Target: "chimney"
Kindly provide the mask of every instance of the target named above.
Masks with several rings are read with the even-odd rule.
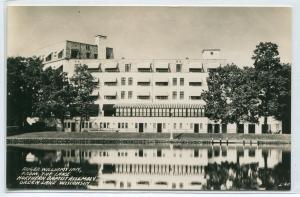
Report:
[[[97,45],[98,51],[98,59],[106,59],[106,44],[107,36],[101,35],[96,35],[95,38],[95,44]]]

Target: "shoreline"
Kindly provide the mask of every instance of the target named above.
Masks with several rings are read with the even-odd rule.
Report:
[[[254,144],[258,145],[269,144],[275,145],[284,144],[291,144],[291,134],[247,134],[217,133],[173,133],[173,139],[169,138],[171,137],[170,133],[127,133],[105,132],[85,132],[81,133],[57,132],[35,132],[33,133],[26,133],[7,137],[6,140],[7,145],[16,144],[76,144],[80,145],[93,144],[162,144],[166,143],[171,144],[201,144],[205,145],[214,144]]]

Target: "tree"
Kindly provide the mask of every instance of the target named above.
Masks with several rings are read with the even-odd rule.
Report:
[[[68,112],[70,114],[71,106],[74,102],[75,97],[76,93],[73,85],[69,82],[67,78],[67,74],[60,69],[53,69],[49,67],[45,69],[41,76],[41,87],[39,91],[39,100],[35,103],[36,109],[35,114],[42,118],[55,118],[59,119],[62,127],[62,132],[64,129],[64,121]]]
[[[230,123],[234,123],[238,124],[242,121],[258,122],[258,110],[257,110],[259,99],[258,101],[255,83],[255,77],[253,69],[247,68],[243,70],[239,68],[236,65],[232,64],[217,68],[215,71],[210,71],[208,81],[207,79],[208,86],[208,90],[203,92],[201,95],[202,99],[206,102],[206,112],[209,118],[216,121],[220,121],[225,124]]]
[[[291,131],[291,65],[289,64],[282,64],[282,68],[283,69],[279,70],[280,74],[278,74],[278,82],[279,94],[277,99],[278,106],[275,112],[275,117],[280,120],[282,120],[282,126],[283,132],[288,133],[292,132]]]
[[[77,109],[77,113],[79,114],[80,118],[80,132],[83,119],[84,120],[88,120],[90,115],[90,108],[91,104],[93,104],[96,99],[96,98],[92,97],[91,95],[93,91],[96,86],[94,82],[93,83],[94,78],[88,70],[88,69],[87,65],[76,65],[74,74],[71,78],[71,80],[74,84],[75,89],[76,93],[76,96],[74,100],[74,105],[75,105]]]
[[[9,57],[7,60],[7,125],[16,125],[23,128],[27,124],[26,119],[27,117],[31,117],[34,111],[34,104],[38,98],[38,92],[40,88],[41,84],[40,77],[42,72],[43,67],[42,63],[39,59],[34,57],[30,58],[18,57]]]
[[[286,83],[286,79],[284,77],[280,76],[285,72],[280,60],[278,49],[278,47],[275,43],[267,42],[260,42],[256,47],[254,51],[254,55],[251,57],[254,61],[254,67],[256,72],[259,95],[261,101],[259,109],[259,115],[264,117],[263,132],[267,132],[268,126],[267,127],[268,121],[268,116],[275,116],[279,117],[282,116],[278,114],[280,108],[280,99],[285,97],[285,96],[288,91],[284,87]]]

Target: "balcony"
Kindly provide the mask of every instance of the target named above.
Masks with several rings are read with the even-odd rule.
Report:
[[[149,100],[150,98],[150,96],[148,95],[141,95],[137,96],[137,99],[142,100]]]
[[[138,72],[152,72],[152,68],[150,67],[148,68],[138,68]]]
[[[170,69],[168,68],[156,68],[156,72],[164,73],[169,72],[170,72]]]
[[[168,86],[168,82],[155,82],[155,85],[158,86]]]
[[[159,95],[155,97],[157,100],[167,100],[168,98],[168,96],[164,95]]]
[[[189,72],[193,72],[202,73],[204,72],[204,69],[202,68],[189,68]]]
[[[120,72],[118,67],[114,68],[105,68],[105,72]]]
[[[109,100],[116,100],[117,99],[117,95],[106,95],[105,94],[104,99]]]
[[[107,86],[117,86],[118,82],[117,84],[117,80],[115,81],[110,81],[104,82],[104,85]]]
[[[95,72],[102,72],[101,67],[101,65],[97,63],[98,64],[89,63],[88,66],[88,71],[92,73]]]
[[[190,96],[190,100],[201,100],[201,96]]]
[[[189,86],[202,86],[202,82],[189,82]]]
[[[145,81],[141,82],[137,82],[137,85],[140,86],[150,86],[150,81]]]

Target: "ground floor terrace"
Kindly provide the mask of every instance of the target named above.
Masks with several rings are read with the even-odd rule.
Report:
[[[224,124],[210,120],[206,117],[113,117],[115,116],[108,117],[102,116],[104,117],[93,117],[88,121],[81,121],[77,118],[72,119],[64,121],[64,132],[116,132],[121,133],[125,132],[136,133],[230,133],[253,134],[275,133],[277,134],[281,133],[282,127],[281,121],[279,121],[271,117],[268,118],[268,122],[267,129],[263,124],[263,119],[261,118],[258,123],[243,122],[239,124]]]

